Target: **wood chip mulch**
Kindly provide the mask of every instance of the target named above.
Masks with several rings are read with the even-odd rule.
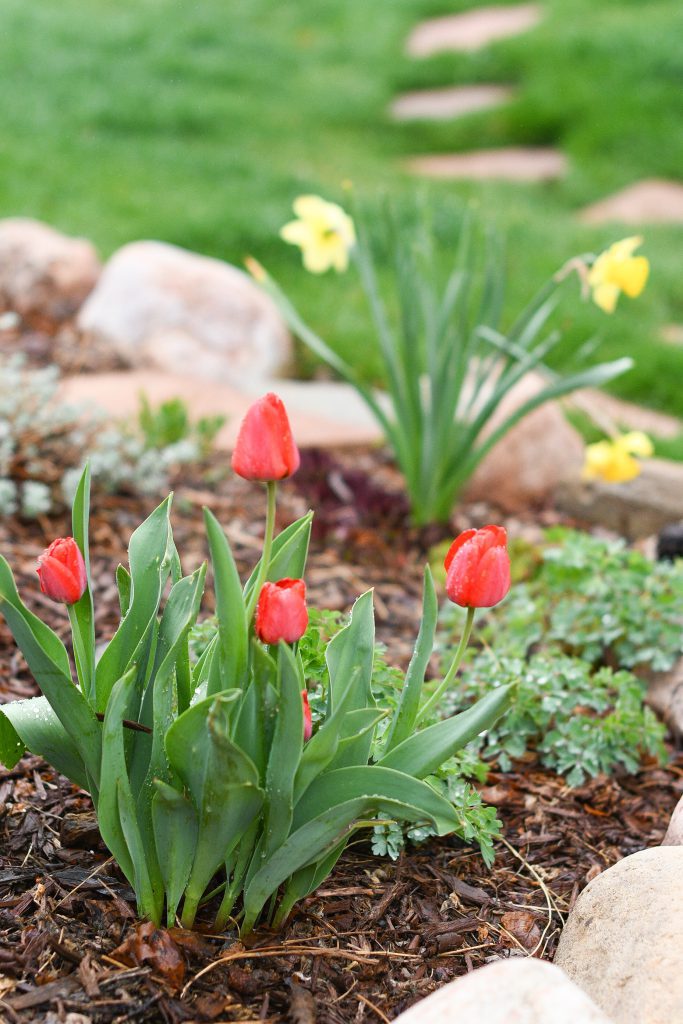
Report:
[[[26,756],[12,772],[0,771],[0,1024],[116,1024],[120,1022],[293,1022],[299,1024],[387,1021],[449,980],[498,957],[532,955],[552,960],[564,918],[587,881],[622,857],[660,842],[683,787],[683,755],[675,752],[665,768],[647,763],[636,776],[600,777],[573,791],[529,756],[507,774],[492,769],[484,789],[485,799],[496,807],[505,828],[490,871],[475,850],[452,838],[409,848],[397,862],[372,856],[364,839],[351,846],[323,887],[297,907],[280,934],[261,930],[244,945],[233,932],[161,930],[136,922],[133,894],[100,841],[89,798],[37,758]],[[282,486],[281,526],[313,505],[318,513],[307,578],[311,604],[345,610],[366,587],[375,586],[378,635],[387,645],[390,661],[406,665],[419,619],[422,568],[427,546],[440,537],[409,530],[392,470],[380,453],[356,452],[337,457],[318,452],[306,456],[300,476]],[[242,572],[250,569],[259,551],[263,496],[246,482],[216,473],[210,486],[202,478],[177,481],[174,517],[176,540],[188,572],[206,556],[200,505],[208,503],[227,529]],[[106,640],[117,622],[114,566],[124,559],[129,534],[156,502],[152,500],[95,496],[91,542],[98,636]],[[66,638],[69,625],[61,610],[41,597],[35,579],[35,558],[52,538],[70,532],[66,517],[36,522],[0,521],[0,549],[13,566],[24,600]],[[0,625],[0,702],[33,695],[34,685],[4,623]],[[455,530],[496,520],[491,508],[462,509],[453,525]],[[507,525],[529,536],[554,517],[551,510],[540,511]]]

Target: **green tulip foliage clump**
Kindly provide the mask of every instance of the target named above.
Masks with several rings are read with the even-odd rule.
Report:
[[[325,711],[312,734],[302,665],[296,642],[273,638],[292,602],[299,602],[311,527],[311,512],[273,538],[275,479],[295,471],[293,461],[268,482],[269,508],[263,556],[243,587],[225,533],[211,512],[204,514],[215,592],[218,631],[197,662],[190,659],[189,636],[200,609],[208,566],[184,576],[170,523],[170,496],[131,534],[128,569],[119,565],[116,574],[121,613],[119,627],[97,660],[88,552],[89,478],[85,470],[73,503],[73,538],[53,543],[40,562],[41,587],[69,607],[76,674],[74,681],[67,650],[57,635],[22,603],[8,563],[0,557],[0,608],[44,695],[4,705],[0,711],[0,760],[11,768],[28,748],[91,794],[104,840],[135,892],[141,917],[192,927],[200,904],[221,895],[214,924],[222,929],[235,909],[244,935],[265,915],[278,925],[295,903],[325,880],[354,832],[384,819],[425,825],[443,836],[459,826],[454,806],[423,780],[459,749],[498,719],[510,702],[510,686],[495,689],[467,711],[420,729],[424,675],[433,646],[438,602],[428,568],[425,573],[423,616],[415,649],[392,720],[382,724],[385,741],[369,764],[375,729],[386,713],[377,707],[370,690],[375,634],[371,591],[357,598],[348,625],[330,640],[326,653],[329,681]],[[270,604],[257,600],[270,584]]]

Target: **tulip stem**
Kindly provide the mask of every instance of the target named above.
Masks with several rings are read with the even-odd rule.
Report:
[[[446,674],[439,685],[419,711],[417,718],[416,725],[420,723],[437,703],[452,683],[458,670],[469,641],[473,624],[475,611],[474,607],[468,607],[466,621],[460,641],[452,662]]]
[[[263,584],[267,577],[270,561],[275,525],[277,485],[276,481],[267,481],[267,505],[264,544],[258,574],[247,605],[246,616],[247,623],[250,624]]]
[[[76,667],[76,671],[81,690],[88,700],[91,698],[91,680],[87,670],[89,664],[84,643],[79,620],[75,610],[75,604],[68,604],[67,609],[71,627],[74,657]]]

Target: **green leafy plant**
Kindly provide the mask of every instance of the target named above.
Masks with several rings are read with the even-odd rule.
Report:
[[[205,458],[210,455],[217,435],[226,422],[226,417],[221,415],[202,417],[192,423],[187,404],[184,400],[178,397],[163,401],[155,410],[151,405],[147,396],[143,392],[140,396],[140,406],[138,416],[138,424],[143,436],[146,448],[162,449],[187,441],[195,445],[197,450],[197,458]]]
[[[479,635],[486,646],[462,668],[459,687],[444,698],[440,706],[443,714],[489,691],[492,683],[518,682],[514,709],[473,746],[486,759],[495,757],[504,771],[530,748],[535,749],[544,765],[565,775],[570,785],[580,785],[587,777],[621,768],[636,771],[644,754],[666,758],[663,742],[665,727],[644,703],[647,686],[631,669],[668,670],[683,653],[682,615],[683,575],[680,564],[653,562],[621,540],[605,540],[580,531],[558,528],[548,531],[541,553],[527,559],[531,578],[516,585],[493,623],[485,624]],[[445,629],[454,616],[448,607],[441,620]]]
[[[251,408],[243,423],[233,458],[236,473],[267,484],[268,500],[263,555],[243,587],[226,536],[212,513],[204,511],[214,581],[217,631],[193,665],[188,640],[199,611],[207,565],[184,577],[170,524],[170,497],[131,535],[128,570],[120,565],[116,574],[121,610],[120,625],[97,661],[93,602],[89,582],[88,520],[90,479],[85,469],[73,504],[73,537],[55,541],[40,559],[41,587],[48,596],[68,604],[77,679],[73,680],[67,651],[59,637],[21,602],[9,565],[0,557],[0,608],[44,696],[4,705],[0,711],[0,760],[12,767],[27,747],[91,793],[103,838],[136,893],[139,913],[157,923],[164,919],[192,927],[200,904],[221,893],[215,924],[224,927],[241,897],[241,931],[247,934],[263,916],[280,924],[295,903],[324,881],[355,831],[376,825],[377,817],[429,827],[439,836],[459,830],[461,820],[450,799],[427,781],[458,751],[509,708],[513,686],[499,687],[462,713],[428,726],[421,720],[429,703],[422,700],[425,671],[433,646],[438,606],[429,568],[425,572],[423,615],[414,653],[392,715],[378,707],[372,689],[374,622],[371,591],[358,598],[347,623],[326,645],[327,696],[315,730],[308,716],[304,670],[297,644],[305,629],[302,579],[310,532],[310,513],[275,536],[275,480],[295,471],[299,459],[281,403],[271,394]],[[378,747],[374,737],[382,719],[389,718]],[[465,646],[461,640],[454,661],[459,661]]]
[[[352,222],[338,206],[310,196],[298,198],[294,206],[301,219],[285,226],[282,237],[303,247],[305,265],[311,270],[344,269],[348,258],[355,264],[368,304],[384,370],[389,410],[358,373],[310,328],[272,278],[254,261],[247,261],[250,271],[274,299],[296,336],[336,372],[355,387],[379,423],[403,473],[415,523],[447,522],[458,495],[486,454],[524,416],[547,401],[579,388],[600,386],[631,367],[632,360],[624,358],[561,375],[546,368],[545,359],[561,339],[560,331],[547,329],[556,304],[555,293],[574,267],[586,278],[593,256],[571,261],[544,286],[506,330],[503,326],[504,266],[499,252],[491,237],[483,244],[472,218],[464,218],[447,279],[440,279],[434,230],[427,216],[412,217],[386,209],[383,223],[373,223],[373,234],[363,218],[357,215],[355,236]],[[491,423],[507,394],[531,370],[540,371],[546,383],[491,428]],[[378,251],[382,256],[382,277],[378,271]]]

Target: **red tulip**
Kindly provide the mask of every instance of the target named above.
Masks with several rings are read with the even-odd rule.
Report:
[[[75,540],[71,537],[57,539],[45,550],[38,560],[37,572],[39,576],[41,591],[54,601],[71,605],[79,601],[87,587],[87,573],[83,556]]]
[[[265,582],[261,590],[256,608],[255,629],[258,637],[264,644],[275,644],[282,640],[289,644],[299,640],[306,630],[308,623],[308,614],[305,601],[306,589],[304,580],[284,578],[276,582]]]
[[[249,408],[241,424],[232,457],[232,468],[236,474],[248,480],[273,481],[290,476],[298,469],[300,461],[299,451],[293,439],[290,425],[284,405],[277,395],[268,393]]]
[[[308,698],[308,693],[305,688],[301,693],[303,707],[304,721],[304,728],[303,739],[305,743],[311,738],[312,732],[312,716]]]
[[[472,529],[464,531],[454,541],[449,550],[444,563],[447,573],[446,589],[449,599],[462,607],[492,607],[501,601],[510,590],[510,563],[506,545],[507,536],[504,527],[490,525],[478,530]]]

